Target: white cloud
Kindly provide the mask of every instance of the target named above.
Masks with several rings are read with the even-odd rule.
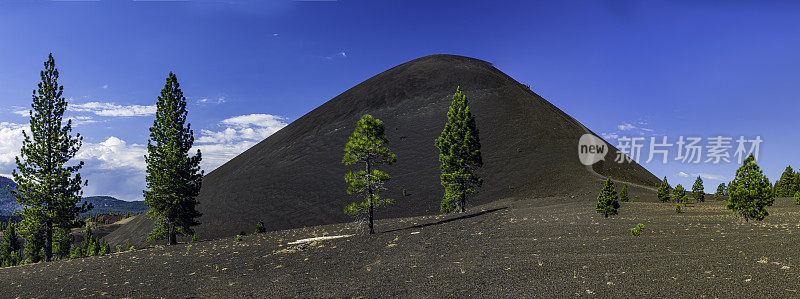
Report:
[[[29,112],[31,111],[29,110],[16,110],[12,113],[25,117],[29,117],[30,116]]]
[[[106,84],[101,87],[104,89],[108,89],[109,86]]]
[[[707,173],[695,173],[689,174],[685,172],[682,171],[678,173],[679,178],[680,177],[688,178],[690,177],[695,178],[699,176],[700,177],[704,179],[720,181],[725,181],[726,177],[722,175],[711,174]]]
[[[15,157],[19,155],[19,152],[22,145],[23,138],[22,131],[28,129],[28,125],[16,124],[17,123],[0,122],[0,165],[9,166],[15,162]]]
[[[624,131],[631,130],[636,128],[637,127],[629,123],[625,123],[625,124],[618,125],[618,129]]]
[[[197,100],[197,103],[202,104],[210,103],[221,104],[226,102],[226,98],[224,97],[220,97],[215,101],[214,101],[208,98],[203,98],[199,100]]]
[[[196,148],[199,148],[203,154],[203,169],[208,172],[218,167],[279,130],[287,125],[286,118],[280,116],[265,114],[251,114],[233,117],[223,120],[219,125],[224,128],[218,131],[206,130],[201,130],[201,137],[196,140]]]
[[[68,117],[64,120],[71,120],[73,125],[76,126],[82,125],[86,124],[97,123],[98,121],[92,119],[91,117],[87,116],[76,116],[74,117]]]
[[[81,104],[72,104],[68,105],[68,110],[78,112],[87,112],[95,114],[99,116],[118,117],[147,116],[155,115],[156,109],[156,105],[118,105],[113,103],[101,102],[89,102]]]
[[[128,145],[125,141],[113,136],[100,143],[85,143],[77,154],[75,159],[87,160],[87,166],[91,163],[93,167],[100,169],[108,169],[129,168],[143,171],[146,167],[144,156],[146,153],[146,146],[136,144]]]
[[[602,139],[611,140],[619,138],[619,135],[615,133],[603,133],[600,135],[604,138]]]

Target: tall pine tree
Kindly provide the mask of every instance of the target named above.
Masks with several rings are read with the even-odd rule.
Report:
[[[34,244],[44,243],[44,260],[49,262],[52,257],[53,233],[56,228],[70,228],[78,215],[92,208],[85,204],[80,207],[76,206],[82,196],[81,186],[87,182],[82,180],[79,171],[83,165],[82,161],[72,165],[68,165],[82,145],[82,138],[79,133],[72,137],[71,119],[64,122],[63,115],[67,108],[67,102],[63,95],[63,86],[58,84],[59,73],[51,53],[40,74],[41,81],[33,92],[30,114],[30,133],[23,131],[23,141],[19,156],[15,158],[16,168],[13,172],[13,179],[19,185],[12,192],[18,203],[24,207],[20,214],[24,218],[22,226],[28,240],[38,240]]]
[[[147,190],[143,191],[145,202],[150,209],[147,214],[156,222],[156,227],[148,236],[148,240],[167,239],[169,245],[177,244],[177,233],[188,237],[194,234],[192,227],[200,224],[196,219],[202,215],[196,209],[196,198],[201,188],[203,173],[200,167],[202,156],[199,148],[194,156],[188,156],[194,142],[193,131],[187,121],[186,101],[176,77],[171,71],[156,103],[156,117],[150,131],[150,139],[148,143],[148,155],[144,158],[147,164],[146,173]]]
[[[791,197],[798,191],[798,187],[795,180],[797,175],[794,171],[791,166],[787,166],[785,170],[782,174],[779,180],[775,183],[774,190],[775,196],[781,198],[787,197]]]
[[[686,195],[686,191],[682,185],[678,184],[672,191],[673,199],[675,201],[679,204],[687,204],[688,202],[688,198]]]
[[[743,217],[747,222],[751,219],[762,220],[769,214],[765,207],[773,205],[774,199],[769,180],[756,163],[753,155],[751,154],[743,161],[743,165],[737,170],[734,180],[728,185],[728,203],[726,207],[734,213],[734,215]]]
[[[703,181],[701,177],[699,176],[698,176],[692,188],[692,196],[695,201],[699,202],[703,202],[705,197]]]
[[[720,183],[720,185],[718,185],[717,189],[714,195],[714,200],[716,201],[725,195],[726,186],[725,183]]]
[[[441,183],[444,188],[444,194],[440,209],[444,213],[455,211],[464,212],[466,208],[466,195],[477,193],[484,180],[476,174],[477,169],[483,166],[479,133],[474,117],[470,110],[466,96],[457,88],[447,115],[447,121],[442,133],[435,143],[440,152],[439,156],[441,175]]]
[[[609,176],[603,188],[600,192],[598,196],[598,202],[596,208],[596,213],[603,214],[606,218],[610,215],[617,215],[617,210],[620,206],[618,199],[617,193],[612,179]]]
[[[657,195],[658,199],[662,202],[668,202],[670,201],[670,197],[671,187],[668,182],[666,176],[665,176],[663,182],[662,180],[661,184],[657,190]]]
[[[363,213],[368,214],[368,226],[370,234],[374,234],[374,209],[379,206],[392,203],[392,199],[379,197],[379,191],[385,190],[384,184],[390,180],[390,176],[386,173],[374,168],[380,164],[390,164],[396,162],[396,156],[385,146],[388,141],[384,133],[383,121],[366,114],[357,123],[354,131],[349,138],[344,150],[345,153],[342,162],[346,165],[357,163],[364,163],[365,170],[347,173],[345,179],[349,184],[347,190],[348,194],[362,193],[366,198],[363,202],[350,204],[344,210],[346,214],[353,215]]]

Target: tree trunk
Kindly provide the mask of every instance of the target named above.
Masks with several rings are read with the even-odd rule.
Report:
[[[168,241],[168,245],[175,245],[177,244],[175,228],[174,229],[174,225],[170,224],[169,223]]]
[[[373,192],[372,188],[371,169],[370,161],[366,162],[367,185],[368,194],[369,212],[369,221],[368,225],[370,234],[374,234],[373,216],[374,212],[373,199],[372,201]]]
[[[52,221],[47,221],[46,226],[46,230],[45,235],[46,233],[45,248],[45,262],[49,262],[51,260],[52,254],[52,244],[53,226]]]

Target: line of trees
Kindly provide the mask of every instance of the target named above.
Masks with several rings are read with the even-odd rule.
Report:
[[[30,112],[30,129],[23,132],[23,141],[19,156],[15,157],[16,167],[12,173],[13,179],[19,186],[9,190],[23,209],[18,213],[23,219],[18,224],[10,223],[4,226],[3,240],[0,244],[0,264],[11,265],[79,256],[110,253],[110,249],[103,239],[94,239],[88,230],[85,248],[79,250],[72,246],[74,239],[69,230],[85,223],[77,216],[92,209],[91,204],[78,205],[82,197],[82,187],[89,183],[79,175],[84,161],[72,161],[83,144],[81,134],[72,135],[72,121],[63,117],[69,103],[63,95],[64,89],[59,83],[59,73],[51,52],[45,62],[37,88],[33,92]],[[199,166],[202,158],[199,150],[193,155],[188,155],[194,143],[193,132],[187,120],[186,100],[175,75],[171,71],[156,103],[157,111],[148,142],[148,154],[144,157],[147,164],[147,188],[144,192],[145,202],[150,208],[149,215],[156,223],[155,229],[148,235],[148,239],[167,239],[169,245],[176,244],[176,235],[194,235],[192,227],[199,224],[196,198],[201,188],[203,173]],[[22,236],[23,244],[19,244],[17,236]]]
[[[475,119],[468,104],[468,99],[458,87],[453,96],[453,100],[447,114],[447,121],[441,135],[435,140],[434,145],[438,148],[441,174],[440,181],[444,189],[444,193],[440,208],[440,212],[447,213],[457,211],[461,213],[466,212],[467,195],[476,194],[483,181],[475,172],[483,165],[479,135]],[[379,192],[385,190],[385,185],[391,178],[388,174],[378,169],[378,165],[388,165],[396,162],[397,158],[387,147],[388,140],[385,136],[383,122],[367,114],[356,123],[356,127],[346,143],[342,163],[346,165],[363,164],[364,169],[346,174],[345,179],[349,184],[347,190],[347,194],[359,194],[366,199],[362,202],[352,203],[344,208],[344,212],[350,215],[367,214],[367,226],[370,234],[374,234],[374,211],[377,207],[395,202],[391,199],[380,197]]]

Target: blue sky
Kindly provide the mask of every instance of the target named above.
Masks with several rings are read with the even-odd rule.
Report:
[[[800,5],[791,2],[723,1],[395,1],[102,1],[93,2],[75,1],[0,1],[0,174],[10,174],[26,118],[19,114],[30,106],[30,97],[47,54],[53,51],[72,110],[67,113],[78,123],[74,129],[86,137],[81,157],[87,164],[83,173],[89,180],[86,195],[112,195],[127,200],[141,199],[144,148],[156,98],[169,71],[175,71],[190,102],[190,121],[205,158],[204,167],[207,172],[309,111],[365,79],[402,62],[433,53],[459,54],[486,60],[524,84],[616,145],[615,136],[668,136],[673,143],[680,136],[762,137],[759,162],[771,179],[776,179],[787,164],[798,164],[797,97],[800,91]],[[668,176],[671,182],[691,185],[694,175],[705,175],[707,191],[731,178],[737,163],[687,165],[673,160],[666,164],[652,163],[644,165],[659,177]]]

